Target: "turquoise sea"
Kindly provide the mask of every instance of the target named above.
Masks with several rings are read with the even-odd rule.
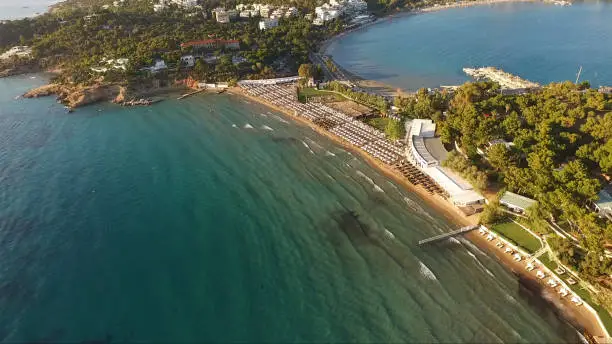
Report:
[[[255,342],[259,343],[322,342],[396,343],[403,342],[574,342],[578,332],[556,316],[537,294],[523,288],[515,276],[486,254],[461,238],[422,248],[415,246],[418,240],[456,227],[418,198],[405,191],[358,158],[311,130],[269,109],[231,95],[200,95],[181,101],[171,99],[147,108],[124,108],[103,104],[90,106],[69,114],[52,98],[14,99],[28,89],[45,81],[39,75],[0,79],[0,324],[0,342],[137,342],[146,343]]]
[[[17,19],[34,16],[35,15],[45,13],[50,5],[60,2],[59,0],[22,0],[18,1],[14,0],[0,0],[0,20]]]
[[[579,66],[584,67],[580,80],[589,80],[594,87],[602,85],[612,85],[612,70],[609,65],[612,58],[612,1],[574,1],[573,6],[565,7],[542,3],[512,3],[452,9],[416,15],[400,14],[392,18],[382,19],[380,23],[345,35],[331,44],[327,51],[341,65],[365,78],[378,80],[407,90],[444,85],[457,85],[469,80],[461,68],[477,66],[495,66],[533,81],[543,83],[568,80],[575,81]]]

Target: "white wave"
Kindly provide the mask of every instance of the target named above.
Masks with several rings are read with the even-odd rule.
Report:
[[[274,115],[274,118],[280,121],[280,122],[288,124],[289,122],[277,115]],[[268,114],[270,114],[269,112]]]
[[[270,131],[274,131],[274,129],[266,125],[262,125],[264,126],[261,126],[261,129]]]
[[[301,141],[304,146],[305,147],[309,150],[311,154],[315,154],[314,152],[307,143],[302,140]]]
[[[237,128],[237,125],[236,124],[232,124],[233,129],[234,128]]]
[[[483,265],[480,261],[472,252],[468,250],[467,253],[476,261],[480,268],[484,270],[486,273],[492,277],[496,277],[495,276],[487,267]]]
[[[266,114],[270,115],[273,114],[269,111],[267,111]]]
[[[384,193],[384,190],[379,186],[369,177],[362,172],[358,170],[356,172],[357,176],[358,175],[366,180],[367,182],[373,186],[374,191]]]
[[[312,145],[320,149],[324,148],[323,147],[311,139],[307,137],[305,139]]]
[[[253,129],[253,126],[248,123],[244,125],[244,128],[247,129]]]
[[[508,301],[515,304],[517,303],[516,299],[509,294],[508,293],[504,293],[504,298]]]
[[[395,239],[395,235],[392,232],[385,228],[384,238],[385,237],[387,239],[391,240]]]
[[[467,246],[474,251],[480,255],[484,256],[488,256],[476,246],[468,240],[462,237],[460,237],[459,240],[461,243]]]
[[[31,76],[30,79],[36,79],[36,76]]]
[[[335,154],[329,151],[326,151],[325,155],[328,156],[337,156]]]
[[[437,278],[435,275],[423,262],[419,261],[420,267],[420,272],[422,276],[430,280],[437,280]]]
[[[432,216],[413,200],[407,197],[403,197],[403,198],[409,209],[420,215],[424,216],[431,220],[435,220]]]
[[[265,117],[267,117],[267,115],[263,113],[260,113],[260,116]]]
[[[251,104],[251,102],[247,100],[243,100],[243,102],[247,104]]]

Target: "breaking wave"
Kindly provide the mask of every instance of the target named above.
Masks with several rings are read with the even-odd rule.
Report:
[[[389,240],[393,240],[395,239],[395,235],[390,231],[385,228],[384,237]]]
[[[419,261],[421,275],[427,279],[432,280],[437,280],[437,278],[435,275],[423,262]]]
[[[253,126],[250,124],[248,123],[244,125],[244,128],[247,129],[253,129]]]
[[[468,250],[467,252],[477,263],[486,273],[492,277],[495,277],[495,275],[483,265],[480,261],[473,253]]]
[[[326,151],[325,155],[328,156],[337,156],[335,154],[329,151]]]
[[[261,129],[270,131],[274,131],[274,129],[266,125],[262,125],[264,126],[261,126]]]
[[[420,215],[422,215],[426,217],[431,220],[434,220],[434,218],[417,203],[413,200],[407,197],[403,197],[403,198],[409,209]]]
[[[301,141],[304,146],[305,147],[309,150],[311,154],[315,154],[314,152],[307,143],[302,140],[303,141]]]
[[[267,114],[261,113],[260,112],[260,116],[265,117],[267,117]]]
[[[233,129],[234,128],[237,128],[237,125],[236,124],[232,124]]]
[[[358,170],[355,173],[366,180],[370,184],[373,186],[374,191],[384,193],[384,190],[379,186],[369,177],[362,172]]]
[[[289,122],[277,115],[274,115],[274,118],[280,121],[280,122],[288,124]]]

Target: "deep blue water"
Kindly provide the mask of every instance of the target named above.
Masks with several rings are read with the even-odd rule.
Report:
[[[26,76],[0,80],[0,328],[0,342],[65,342],[98,341],[179,343],[212,342],[562,342],[576,340],[575,331],[520,287],[515,277],[491,258],[467,242],[453,241],[418,249],[415,241],[455,227],[415,196],[404,191],[356,157],[310,130],[268,109],[230,95],[200,95],[181,101],[171,99],[148,108],[124,108],[108,105],[93,105],[69,114],[51,98],[26,100],[14,98],[43,80]]]
[[[0,0],[0,20],[17,19],[34,16],[36,13],[40,14],[45,13],[50,5],[59,2],[58,0],[22,0],[18,1],[14,0]]]
[[[514,3],[453,9],[417,15],[399,15],[391,19],[383,19],[380,23],[346,35],[331,44],[327,51],[341,65],[365,78],[378,80],[404,89],[413,90],[423,87],[437,87],[441,85],[458,85],[469,79],[461,68],[476,66],[495,66],[533,81],[543,83],[568,80],[575,81],[579,67],[583,66],[581,80],[589,80],[593,86],[612,85],[612,70],[609,65],[612,58],[612,3],[601,1],[576,2],[570,8],[541,3]]]

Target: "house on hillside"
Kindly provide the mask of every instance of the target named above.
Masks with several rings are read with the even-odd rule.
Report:
[[[529,198],[512,192],[506,191],[501,198],[499,202],[510,210],[516,213],[524,214],[528,208],[537,203],[535,200]]]
[[[609,184],[600,191],[598,195],[598,201],[594,203],[595,209],[600,216],[607,219],[612,221],[612,183]]]

